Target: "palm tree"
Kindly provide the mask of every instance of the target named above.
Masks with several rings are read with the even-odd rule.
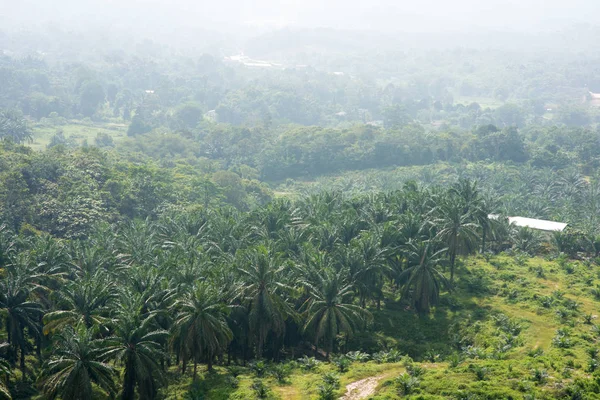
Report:
[[[176,302],[173,308],[178,311],[174,325],[174,337],[179,340],[179,351],[183,353],[184,369],[186,360],[190,357],[194,359],[194,381],[197,377],[197,361],[204,356],[208,363],[208,370],[212,371],[213,357],[224,350],[234,337],[227,323],[226,317],[229,311],[226,305],[221,301],[221,297],[216,291],[205,284],[199,284],[192,293],[187,294],[183,299]]]
[[[20,366],[24,380],[26,374],[25,359],[27,348],[27,339],[25,335],[25,329],[28,329],[29,333],[34,336],[40,335],[39,319],[43,313],[41,305],[35,302],[30,300],[37,276],[23,265],[19,263],[10,266],[6,269],[7,275],[0,282],[0,310],[5,316],[5,325],[8,336],[7,338],[11,351],[10,357],[16,360],[17,350],[20,350]]]
[[[317,351],[319,340],[324,338],[327,348],[327,357],[332,352],[334,339],[340,333],[344,333],[350,336],[361,326],[372,318],[371,314],[366,310],[351,302],[353,287],[343,277],[343,271],[335,272],[327,268],[310,280],[302,282],[308,288],[310,295],[302,307],[305,311],[307,318],[303,328],[305,332],[312,331],[314,335],[315,351]]]
[[[489,217],[495,210],[498,204],[495,198],[490,195],[486,196],[482,196],[479,202],[476,203],[472,213],[474,221],[478,224],[481,229],[481,242],[480,253],[484,253],[486,249],[486,241],[490,233],[493,234],[498,223],[498,220]]]
[[[400,279],[405,280],[403,297],[411,295],[412,302],[418,312],[425,312],[429,311],[431,305],[435,305],[438,302],[441,289],[450,287],[449,283],[441,271],[437,268],[443,261],[443,254],[448,249],[443,249],[435,251],[433,244],[429,241],[417,242],[411,241],[406,246],[406,250],[408,261],[408,268],[401,274]]]
[[[144,316],[139,313],[140,306],[135,304],[122,305],[113,323],[114,335],[106,340],[106,351],[103,356],[107,359],[112,359],[122,362],[124,366],[122,400],[131,400],[135,398],[135,391],[137,387],[140,398],[151,399],[155,397],[157,388],[158,372],[160,368],[158,363],[163,356],[161,343],[168,335],[167,331],[154,329],[154,315]]]
[[[12,400],[12,398],[9,390],[5,381],[11,374],[10,367],[7,361],[0,359],[0,399]],[[8,343],[0,343],[0,349],[8,347]]]
[[[45,364],[44,368],[43,391],[52,398],[59,396],[64,400],[92,399],[92,383],[94,383],[113,397],[116,391],[113,379],[114,371],[111,366],[102,361],[105,343],[105,339],[93,339],[93,333],[81,325],[75,328],[68,326],[60,333],[56,335],[53,348],[53,353]]]
[[[448,253],[450,260],[451,282],[454,278],[455,263],[457,254],[470,251],[477,237],[477,225],[472,222],[472,217],[470,213],[464,213],[465,205],[455,197],[450,197],[439,201],[441,204],[434,210],[438,212],[438,217],[434,219],[433,223],[435,228],[437,228],[437,238],[446,244]]]
[[[23,116],[21,112],[17,110],[0,110],[0,140],[8,138],[14,141],[15,143],[19,143],[33,140],[32,132]]]
[[[50,312],[46,314],[43,319],[44,325],[43,333],[48,334],[67,325],[76,325],[82,322],[88,329],[95,325],[101,328],[106,326],[109,321],[108,316],[111,303],[115,296],[115,291],[113,282],[103,273],[96,273],[91,279],[72,282],[60,290],[55,292],[57,299],[56,303],[63,309]]]
[[[296,315],[289,304],[285,295],[292,289],[281,280],[285,270],[285,265],[277,266],[278,259],[269,253],[265,246],[261,246],[246,254],[245,266],[238,269],[243,281],[239,294],[246,304],[249,311],[249,325],[256,338],[257,357],[262,358],[264,344],[269,333],[273,333],[278,336],[282,334],[285,328],[285,322],[288,317]]]

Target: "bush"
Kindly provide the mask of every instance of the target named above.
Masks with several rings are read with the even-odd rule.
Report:
[[[351,364],[351,360],[344,356],[340,356],[333,360],[333,362],[336,366],[337,367],[339,372],[342,373],[347,372]]]
[[[548,377],[548,374],[546,370],[536,368],[532,373],[532,380],[536,382],[537,384],[541,384],[545,383]]]
[[[471,364],[470,369],[475,374],[477,381],[481,381],[486,379],[488,372],[488,368],[477,365],[472,365]]]
[[[311,371],[315,369],[320,363],[316,358],[312,357],[303,356],[303,357],[298,359],[297,361],[300,367],[306,371]]]
[[[264,377],[268,369],[267,368],[267,363],[263,360],[257,360],[259,361],[255,361],[250,364],[250,368],[255,374],[258,378]]]
[[[255,394],[258,399],[265,399],[269,397],[270,389],[264,384],[262,380],[256,379],[252,383],[251,387]]]
[[[403,372],[398,378],[396,378],[395,382],[401,395],[408,395],[414,392],[418,388],[420,384],[420,380],[417,378]]]
[[[363,352],[357,351],[353,351],[355,352],[349,352],[344,356],[350,360],[354,362],[363,362],[361,363],[367,362],[371,358],[369,354]]]
[[[318,386],[318,395],[319,400],[334,400],[337,398],[336,391],[340,386],[339,375],[332,373],[327,373],[322,376],[323,383]]]
[[[448,357],[448,360],[450,368],[455,368],[459,366],[462,361],[460,354],[456,353]]]
[[[414,377],[419,377],[425,374],[426,370],[422,367],[417,364],[411,364],[406,366],[406,371],[407,369],[408,374]]]
[[[287,378],[290,376],[291,372],[289,365],[285,364],[276,364],[271,367],[270,372],[273,377],[275,377],[278,382],[278,383],[282,384],[286,382]]]

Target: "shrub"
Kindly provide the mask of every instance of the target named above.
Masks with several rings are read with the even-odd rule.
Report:
[[[424,358],[428,361],[434,363],[440,360],[440,354],[432,350],[429,350],[425,353]]]
[[[346,355],[347,358],[354,362],[363,362],[361,363],[367,362],[371,358],[369,354],[363,352],[357,351],[353,351],[355,352],[348,352]]]
[[[258,378],[264,377],[268,369],[267,368],[267,363],[263,360],[260,360],[250,363],[250,368],[255,374]]]
[[[536,382],[537,384],[541,384],[545,383],[548,377],[548,374],[546,370],[542,369],[538,369],[536,368],[532,373],[532,380]]]
[[[275,377],[277,381],[281,384],[285,383],[291,372],[289,365],[285,364],[276,364],[271,367],[270,373]]]
[[[311,371],[315,369],[320,363],[321,362],[317,360],[313,357],[312,357],[303,356],[303,357],[298,359],[297,361],[301,368],[307,371]]]
[[[251,387],[255,394],[258,399],[265,399],[269,397],[270,389],[264,384],[262,380],[258,379],[255,379],[252,384]]]
[[[339,376],[333,373],[327,373],[322,376],[323,383],[318,386],[318,400],[334,400],[337,398],[336,391],[340,387]]]
[[[417,378],[403,372],[398,378],[396,378],[395,382],[401,395],[408,395],[414,392],[418,388],[420,384],[420,380]]]
[[[462,361],[460,354],[456,353],[455,353],[448,357],[448,360],[450,368],[455,368],[459,366]]]
[[[488,372],[488,368],[477,365],[471,365],[470,368],[475,375],[477,380],[481,381],[486,379]]]
[[[351,360],[344,356],[340,356],[333,360],[333,362],[336,366],[337,367],[339,372],[342,373],[346,372],[349,368],[351,364]]]
[[[325,384],[330,385],[336,388],[336,389],[340,387],[340,382],[339,375],[338,375],[334,373],[331,372],[323,374],[322,379]]]
[[[423,375],[426,371],[425,369],[417,364],[410,364],[405,367],[408,373],[408,374],[414,377],[419,377]]]

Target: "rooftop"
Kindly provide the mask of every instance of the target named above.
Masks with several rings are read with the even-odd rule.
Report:
[[[521,227],[526,227],[539,230],[555,232],[562,232],[566,228],[568,224],[566,223],[552,221],[537,219],[516,216],[514,217],[508,217],[509,223]],[[489,217],[491,219],[498,219],[499,215],[494,214],[490,214]]]

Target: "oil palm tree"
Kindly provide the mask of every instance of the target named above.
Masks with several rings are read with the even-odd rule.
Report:
[[[309,296],[302,308],[307,316],[303,328],[304,332],[311,332],[314,336],[315,351],[317,351],[319,341],[324,338],[328,357],[332,351],[335,337],[340,333],[344,333],[350,336],[367,321],[371,320],[372,316],[368,311],[352,303],[353,288],[344,277],[344,273],[326,269],[319,273],[310,280],[302,282],[309,291]]]
[[[464,204],[456,196],[451,196],[440,200],[440,205],[434,211],[437,217],[433,219],[433,225],[437,232],[437,238],[446,245],[450,262],[451,282],[454,279],[455,265],[457,255],[471,251],[473,245],[478,237],[477,232],[477,224],[473,222],[472,215],[464,212],[465,208]]]
[[[434,244],[429,241],[418,242],[412,241],[406,245],[406,251],[408,262],[408,266],[405,271],[401,274],[400,279],[405,282],[403,296],[406,297],[410,296],[413,304],[418,312],[423,313],[429,311],[431,305],[435,305],[438,302],[441,289],[450,287],[449,283],[444,275],[437,267],[443,263],[443,255],[448,249],[435,250]]]
[[[265,246],[261,246],[245,254],[244,266],[237,268],[243,282],[238,293],[248,308],[249,320],[249,326],[256,339],[257,358],[262,358],[264,345],[268,334],[273,333],[278,336],[284,332],[285,322],[288,318],[296,314],[288,302],[287,295],[291,288],[282,279],[286,269],[285,265],[280,265],[277,257],[269,253]]]
[[[9,358],[16,359],[17,351],[20,351],[20,367],[24,378],[26,375],[25,358],[27,350],[27,339],[25,335],[25,329],[34,336],[41,335],[39,321],[43,312],[42,308],[40,304],[32,300],[32,294],[36,287],[36,283],[37,275],[25,266],[21,264],[13,264],[6,269],[7,275],[0,282],[0,311],[5,317],[5,324],[10,352]]]
[[[60,290],[54,292],[56,299],[55,303],[62,309],[49,312],[43,318],[44,325],[43,334],[48,334],[67,325],[75,325],[82,323],[88,328],[95,326],[102,328],[108,324],[110,306],[116,295],[113,282],[103,273],[97,272],[90,280],[86,279],[72,282]]]
[[[179,351],[183,353],[184,367],[187,359],[191,358],[194,362],[194,379],[197,379],[197,363],[199,359],[206,358],[208,365],[208,371],[212,370],[213,358],[224,350],[234,337],[227,323],[228,308],[223,302],[220,294],[206,284],[199,284],[193,291],[175,303],[173,308],[177,311],[173,329],[174,333],[173,337],[179,340]]]
[[[115,334],[106,340],[106,351],[104,355],[105,359],[112,359],[123,363],[123,387],[121,395],[121,400],[131,400],[135,398],[136,387],[140,398],[149,399],[155,398],[158,384],[160,367],[159,362],[163,356],[161,343],[168,335],[167,331],[155,329],[154,315],[143,316],[139,311],[141,307],[134,298],[131,303],[121,305],[112,325]]]
[[[82,400],[92,398],[92,382],[113,397],[116,391],[113,379],[115,373],[111,366],[102,361],[105,343],[105,339],[94,339],[91,331],[86,329],[82,324],[75,327],[68,326],[54,338],[53,352],[49,359],[44,365],[43,382],[43,391],[51,398],[59,397],[64,400]]]
[[[12,398],[5,379],[7,380],[11,374],[9,363],[5,359],[0,359],[0,399],[11,400]],[[8,343],[0,343],[0,349],[8,348]]]

